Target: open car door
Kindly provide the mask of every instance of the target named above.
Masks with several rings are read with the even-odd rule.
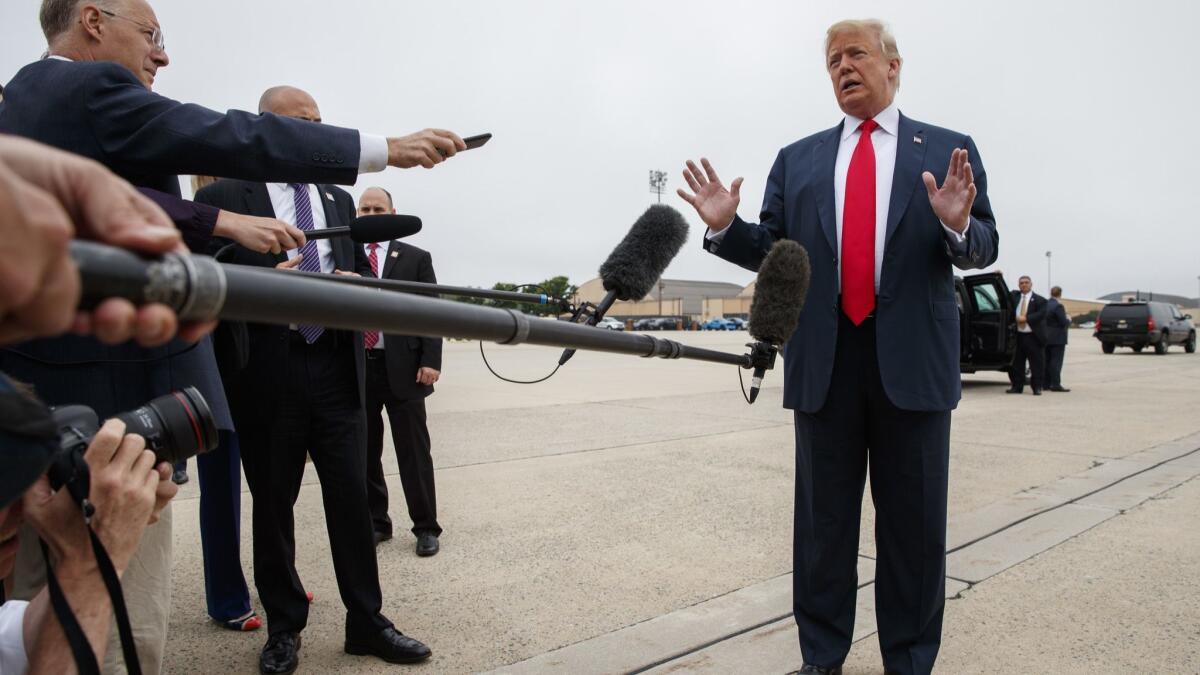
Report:
[[[1016,346],[1016,321],[1009,291],[1001,273],[993,272],[962,277],[962,290],[964,294],[964,342],[960,368],[964,372],[973,372],[977,370],[1006,370],[1012,361]]]

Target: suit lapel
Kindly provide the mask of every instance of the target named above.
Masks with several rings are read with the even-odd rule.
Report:
[[[814,150],[813,163],[813,175],[815,179],[815,191],[818,214],[822,229],[835,256],[840,253],[838,245],[835,203],[834,180],[835,166],[843,123],[827,132],[824,138],[819,142]]]
[[[389,244],[384,264],[382,268],[381,278],[389,278],[393,269],[397,263],[399,259],[403,254],[403,248],[397,240],[392,240]]]
[[[248,214],[273,218],[277,217],[265,184],[261,183],[246,183],[245,192],[245,201]],[[283,262],[287,260],[286,252],[281,252],[277,254],[268,253],[274,260],[276,264]]]
[[[884,249],[886,251],[902,215],[907,208],[920,177],[923,165],[926,145],[923,129],[902,114],[899,117],[896,158],[886,229]]]
[[[329,240],[333,255],[335,269],[347,271],[355,271],[354,255],[351,247],[357,244],[345,237],[334,237]],[[327,228],[340,227],[349,224],[343,222],[335,200],[330,199],[327,195],[332,195],[331,189],[327,185],[316,184],[317,196],[322,206]]]

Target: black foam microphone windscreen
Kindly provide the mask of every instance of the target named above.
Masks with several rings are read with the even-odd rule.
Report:
[[[668,265],[685,243],[689,229],[686,221],[678,211],[666,205],[657,204],[651,206],[635,223],[599,269],[604,288],[609,291],[615,291],[617,300],[641,300],[651,292]]]
[[[750,311],[750,334],[757,340],[777,345],[785,344],[796,329],[809,287],[811,270],[807,252],[799,243],[788,239],[783,239],[776,242],[759,267],[757,280]]]
[[[351,239],[358,243],[371,243],[382,242],[406,237],[420,232],[422,228],[422,222],[419,217],[408,215],[369,215],[356,218],[349,223]]]

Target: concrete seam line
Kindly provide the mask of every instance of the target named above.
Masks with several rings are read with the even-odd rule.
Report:
[[[781,616],[741,629],[730,634],[701,644],[689,649],[668,656],[633,670],[625,671],[626,675],[638,675],[657,667],[690,655],[720,643],[769,625],[785,620],[793,615],[786,614]]]
[[[1110,488],[1132,478],[1162,466],[1168,463],[1191,455],[1200,452],[1200,447],[1191,450],[1128,474],[1096,489],[1062,503],[1035,512],[1005,525],[989,533],[976,538],[946,551],[947,555],[956,552],[1008,530],[1015,526],[1041,515],[1061,508],[1068,505],[1072,505],[1097,493]],[[1080,507],[1095,508],[1085,504],[1079,504]],[[1095,470],[1097,466],[1082,473]],[[1114,509],[1114,515],[1120,512]],[[1200,475],[1200,469],[1196,472]],[[1027,490],[1023,492],[1031,492]]]

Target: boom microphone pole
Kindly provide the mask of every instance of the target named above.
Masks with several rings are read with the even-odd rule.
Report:
[[[443,295],[489,299],[537,305],[549,305],[557,307],[560,313],[567,313],[573,311],[570,301],[565,298],[559,298],[543,294],[538,294],[433,284],[428,283],[343,275],[331,275],[315,272],[292,271],[303,275],[341,283],[401,292]]]
[[[156,301],[173,309],[181,320],[209,320],[217,318],[281,325],[312,324],[334,329],[367,330],[430,337],[451,337],[493,341],[503,344],[530,344],[674,359],[683,358],[750,368],[756,365],[752,356],[694,347],[643,334],[628,334],[601,330],[564,321],[534,318],[512,310],[479,306],[402,293],[380,293],[370,289],[334,283],[285,270],[221,264],[208,257],[169,253],[157,260],[148,260],[125,250],[93,242],[74,240],[70,245],[71,255],[79,268],[83,291],[83,306],[93,306],[104,298],[122,297],[139,305]]]
[[[347,236],[357,243],[378,243],[406,237],[419,233],[422,228],[422,220],[418,217],[409,215],[377,214],[357,217],[350,221],[348,226],[317,229],[305,232],[307,239],[313,240]]]

